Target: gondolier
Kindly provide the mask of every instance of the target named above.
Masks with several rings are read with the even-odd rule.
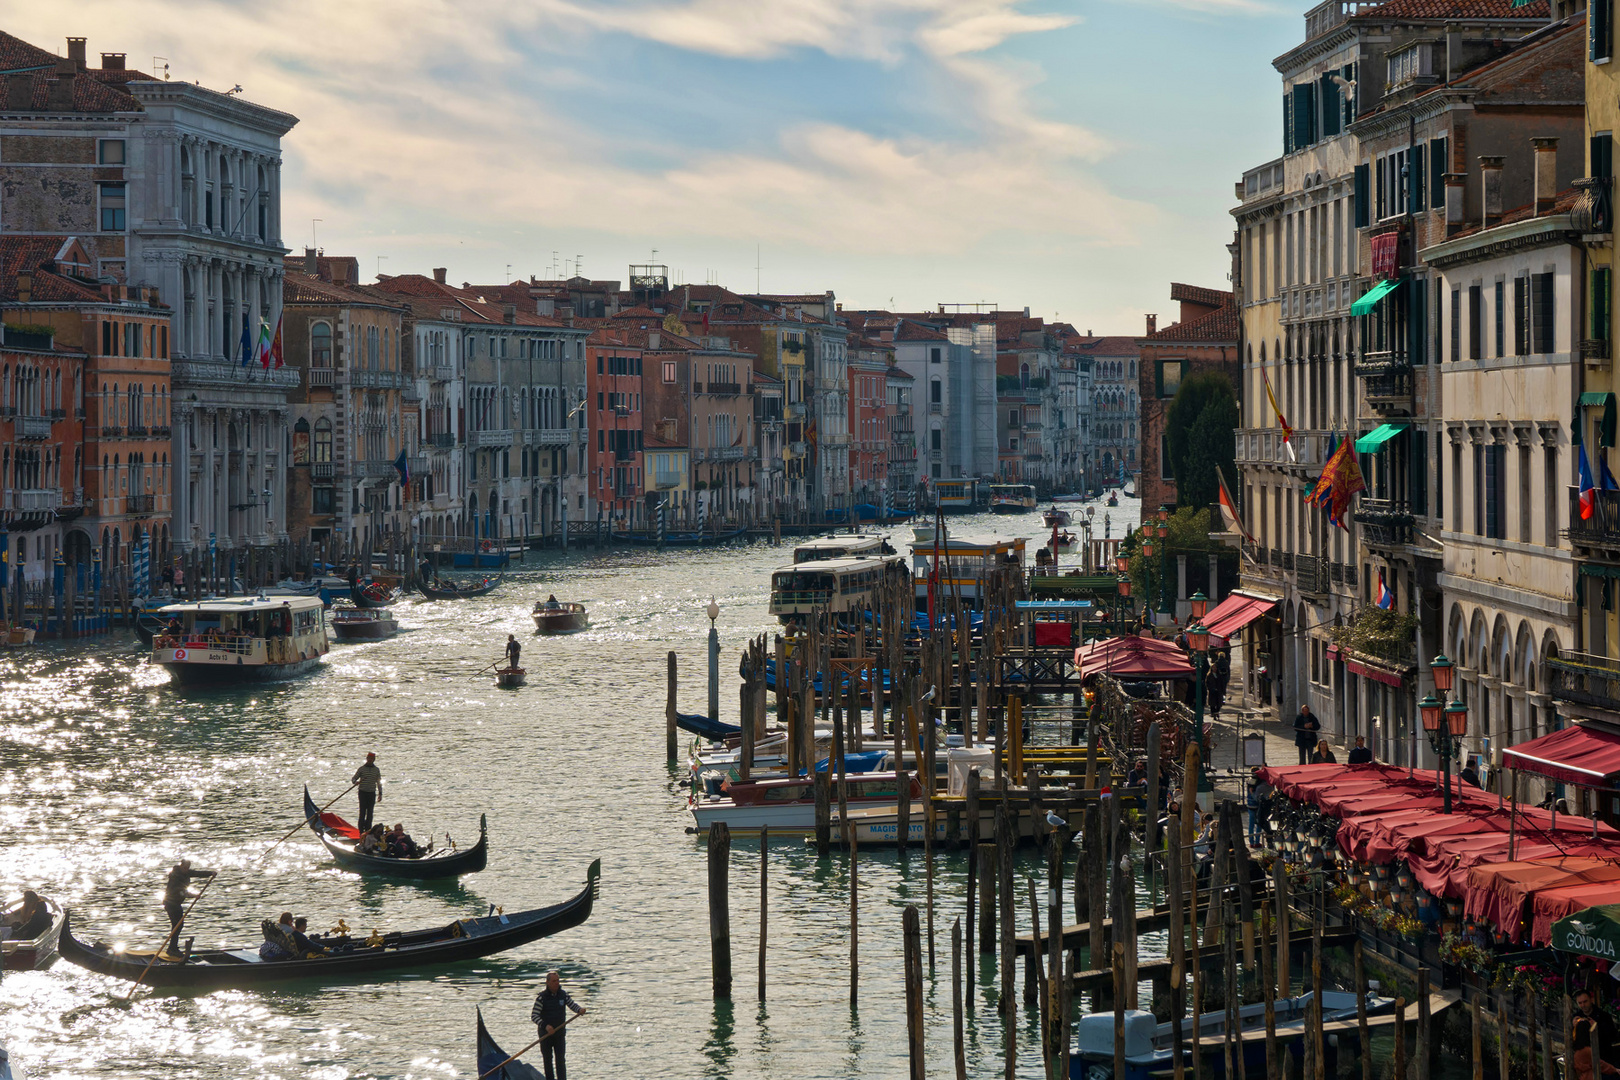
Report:
[[[505,655],[509,668],[515,669],[520,666],[521,643],[510,633],[505,648]]]
[[[358,787],[359,811],[357,826],[361,834],[370,829],[375,805],[380,800],[382,793],[382,782],[380,770],[375,764],[375,753],[367,753],[365,763],[356,772],[350,781]]]
[[[216,871],[193,869],[189,859],[182,859],[168,874],[163,897],[163,907],[170,921],[170,942],[177,940],[183,922],[186,900],[192,896],[188,891],[190,880],[215,877]]]
[[[585,1014],[586,1010],[575,1003],[567,992],[561,988],[559,972],[552,970],[547,974],[545,989],[538,994],[531,1012],[531,1020],[537,1024],[538,1033],[544,1040],[541,1044],[545,1077],[549,1080],[566,1080],[565,1048],[566,1044],[566,1010],[572,1010],[576,1016]]]

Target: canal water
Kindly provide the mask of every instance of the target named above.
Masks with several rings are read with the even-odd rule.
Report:
[[[602,896],[586,925],[478,962],[366,983],[199,995],[144,991],[126,1005],[127,986],[59,961],[48,971],[0,974],[0,1039],[29,1078],[414,1078],[474,1076],[474,1008],[509,1052],[534,1039],[528,1011],[545,973],[554,967],[589,1014],[568,1035],[574,1076],[794,1078],[903,1076],[906,1070],[901,909],[924,898],[922,858],[872,850],[860,854],[860,1001],[849,1005],[848,866],[841,854],[820,861],[799,840],[771,845],[768,1001],[756,1002],[758,844],[737,842],[732,860],[735,1003],[711,1001],[705,852],[686,831],[685,792],[663,763],[665,653],[679,653],[681,708],[706,709],[705,603],[720,603],[723,719],[736,719],[737,652],[751,635],[777,628],[765,612],[770,570],[790,560],[788,541],[705,551],[608,550],[534,555],[487,598],[448,602],[403,601],[395,609],[405,631],[390,642],[335,646],[319,674],[286,684],[228,691],[176,691],[128,631],[90,642],[51,643],[0,658],[0,896],[35,887],[71,905],[78,936],[150,947],[167,927],[158,902],[165,873],[181,856],[221,874],[187,922],[198,947],[259,942],[259,920],[290,909],[318,928],[405,929],[559,902],[581,888],[591,859],[602,859]],[[372,883],[336,870],[307,829],[265,854],[300,819],[303,784],[322,802],[342,791],[367,751],[375,751],[386,782],[378,820],[403,821],[415,836],[474,841],[480,811],[490,816],[489,869],[450,885]],[[964,863],[942,854],[936,879],[938,977],[926,983],[929,1075],[951,1076],[950,924],[964,910]],[[978,990],[966,1041],[970,1075],[991,1075],[1002,1067],[993,965],[970,952]],[[528,610],[549,593],[589,605],[590,630],[565,638],[537,639]],[[500,692],[479,668],[498,658],[509,632],[523,641],[529,686]],[[1038,517],[953,519],[960,534],[1040,535]],[[1036,1013],[1020,1008],[1019,1076],[1040,1076]],[[1130,501],[1109,513],[1116,538],[1137,515]],[[1028,927],[1027,885],[1020,882],[1019,929]],[[1024,877],[1040,872],[1032,853],[1019,862]],[[354,819],[354,796],[333,808]]]

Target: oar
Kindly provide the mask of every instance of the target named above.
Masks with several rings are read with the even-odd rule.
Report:
[[[579,1013],[569,1017],[563,1025],[551,1032],[538,1038],[500,1063],[489,1070],[480,1074],[477,1080],[483,1080],[502,1069],[508,1064],[516,1060],[522,1055],[562,1030],[584,1013]]]
[[[165,940],[164,945],[154,952],[124,1000],[127,1004],[131,999],[162,952],[177,941],[179,930],[183,927],[185,920],[218,875],[217,870],[201,888],[184,911],[180,921],[176,923]]]
[[[502,659],[492,662],[469,677],[476,677],[493,668],[498,664],[502,662],[505,658],[503,657]]]
[[[352,783],[346,790],[318,809],[316,813],[308,816],[299,824],[278,840],[255,860],[256,862],[266,857],[289,838],[301,829],[308,826],[310,822],[318,818],[320,814],[341,799],[358,786],[358,781]]]

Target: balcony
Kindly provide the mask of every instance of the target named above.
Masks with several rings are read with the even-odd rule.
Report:
[[[935,402],[931,401],[929,404],[929,413],[932,415],[938,415],[942,413],[943,409],[941,402]]]
[[[544,428],[542,429],[525,429],[523,433],[523,441],[529,445],[564,445],[570,441],[571,429],[563,428]]]
[[[501,448],[510,447],[512,440],[512,432],[508,429],[483,429],[471,433],[471,442],[473,446],[480,448]]]
[[[1346,21],[1352,16],[1379,6],[1385,0],[1327,0],[1306,13],[1307,30],[1305,40],[1310,41],[1327,33]]]
[[[127,429],[127,436],[131,438],[146,438],[149,434],[149,429],[143,425],[130,425]]]
[[[1352,519],[1363,527],[1362,538],[1369,546],[1386,548],[1412,544],[1415,519],[1404,502],[1362,498],[1352,514]]]
[[[319,461],[310,463],[310,477],[312,482],[321,483],[330,483],[336,478],[335,463],[330,461]]]
[[[372,479],[385,479],[397,476],[397,472],[394,468],[391,460],[370,460],[358,464],[356,471],[357,475]]]
[[[1404,351],[1366,352],[1361,361],[1355,365],[1355,374],[1365,380],[1364,387],[1368,404],[1381,412],[1396,409],[1410,412],[1413,402],[1413,372]]]
[[[333,387],[335,382],[335,371],[331,368],[317,368],[306,369],[305,374],[307,387],[312,388],[322,387],[327,388]]]
[[[155,503],[155,495],[151,494],[126,495],[125,502],[125,514],[149,514],[154,511]]]
[[[456,437],[453,433],[445,432],[432,432],[427,437],[428,445],[437,449],[449,449],[456,445]]]
[[[1297,587],[1303,595],[1324,596],[1330,592],[1330,583],[1327,562],[1319,557],[1298,553],[1295,557]]]
[[[25,440],[43,440],[49,438],[51,430],[52,420],[47,416],[22,415],[16,421],[18,436]]]
[[[15,512],[39,512],[56,510],[61,503],[62,489],[49,488],[47,489],[14,489],[4,492],[4,508]]]
[[[712,462],[728,462],[745,460],[748,452],[748,446],[734,446],[711,449],[707,459]]]
[[[1545,662],[1545,684],[1552,699],[1620,712],[1620,661],[1613,658],[1580,653],[1566,653],[1557,657],[1549,657]]]
[[[1570,528],[1565,532],[1573,545],[1620,550],[1620,492],[1599,489],[1592,492],[1596,500],[1591,518],[1582,521],[1578,488],[1569,488]]]
[[[407,467],[411,478],[419,478],[427,474],[429,468],[427,456],[418,454],[407,456]]]
[[[707,391],[710,395],[736,396],[741,394],[742,388],[740,384],[736,383],[710,382]]]
[[[1603,366],[1604,362],[1611,360],[1611,343],[1606,339],[1592,339],[1582,338],[1579,343],[1579,351],[1584,361],[1593,366]]]
[[[660,490],[667,490],[680,487],[684,481],[684,473],[677,471],[667,471],[659,470],[654,474],[656,488]]]
[[[171,438],[171,428],[167,425],[156,425],[150,428],[150,436],[154,438]]]
[[[452,364],[434,364],[426,370],[431,381],[445,382],[452,381],[455,377],[455,370]]]
[[[124,437],[124,428],[116,425],[105,425],[93,430],[96,437],[102,439],[112,439]]]

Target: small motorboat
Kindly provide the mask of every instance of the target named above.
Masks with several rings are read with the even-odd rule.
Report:
[[[57,954],[58,941],[64,922],[64,911],[53,899],[41,896],[42,901],[51,914],[50,926],[43,932],[27,939],[13,939],[8,936],[0,942],[0,967],[9,970],[32,970],[46,967]],[[23,901],[19,898],[0,909],[0,921],[13,920],[19,913]],[[10,929],[0,930],[9,935]]]
[[[585,629],[588,623],[588,615],[584,605],[576,602],[558,602],[554,597],[545,601],[537,602],[531,613],[538,633],[549,635],[570,633]]]
[[[192,952],[187,942],[181,955],[119,949],[100,941],[85,943],[72,936],[70,911],[64,915],[60,944],[62,958],[88,970],[154,987],[170,987],[201,991],[269,985],[293,980],[368,981],[393,971],[421,969],[493,955],[581,925],[589,918],[600,889],[600,859],[589,865],[585,887],[571,898],[549,907],[517,912],[498,912],[492,904],[487,915],[473,915],[415,930],[351,934],[342,928],[325,935],[311,935],[311,942],[325,953],[292,960],[263,960],[257,944]]]
[[[522,687],[526,681],[526,669],[521,667],[509,667],[499,669],[495,672],[497,688],[510,689]]]
[[[0,643],[9,648],[16,648],[28,646],[34,644],[36,632],[34,627],[7,625],[0,634]]]
[[[1055,505],[1043,514],[1043,521],[1046,527],[1051,528],[1068,527],[1072,522],[1072,516],[1068,511],[1062,510]]]
[[[362,854],[356,848],[361,832],[340,816],[317,808],[306,786],[304,790],[304,806],[307,823],[341,868],[365,874],[397,878],[426,879],[455,877],[484,870],[487,864],[487,821],[481,814],[479,840],[471,848],[457,849],[453,842],[446,848],[429,851],[415,858]]]
[[[383,608],[346,607],[334,609],[331,622],[334,639],[341,642],[386,640],[398,633],[399,625],[389,608]]]

